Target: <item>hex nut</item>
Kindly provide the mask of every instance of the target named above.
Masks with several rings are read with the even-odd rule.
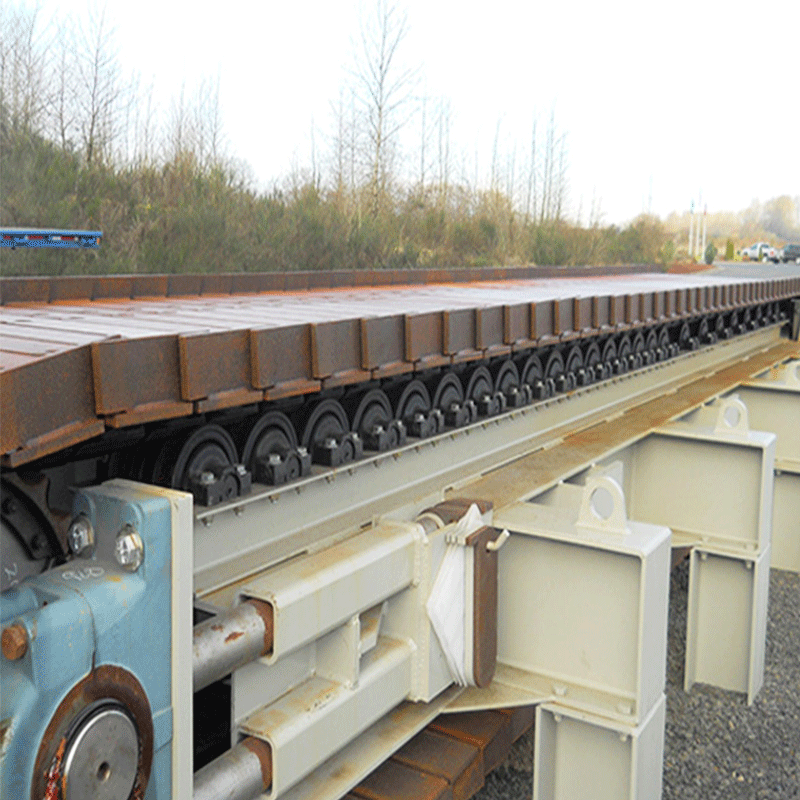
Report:
[[[90,520],[84,514],[80,514],[73,520],[68,531],[67,537],[69,546],[71,551],[74,555],[88,557],[94,553],[95,539],[93,527]]]
[[[138,532],[130,524],[126,524],[117,535],[115,542],[115,557],[119,565],[130,572],[136,572],[141,565],[144,559],[144,544]]]
[[[7,627],[2,630],[1,641],[2,653],[5,658],[9,660],[17,660],[23,657],[27,651],[28,647],[28,636],[27,631],[23,625],[19,624],[14,624]]]

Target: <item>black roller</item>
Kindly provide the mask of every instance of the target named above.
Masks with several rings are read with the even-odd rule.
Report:
[[[645,361],[646,343],[642,331],[637,331],[632,338],[632,350],[633,358],[629,360],[632,369],[639,369],[644,365]]]
[[[607,373],[606,377],[620,372],[620,361],[618,355],[616,343],[614,337],[610,337],[602,344],[601,357],[602,364],[607,368]]]
[[[586,385],[592,381],[585,369],[583,353],[579,345],[575,344],[568,351],[565,358],[565,371],[568,378],[568,384],[571,390],[580,385]]]
[[[645,347],[644,358],[645,364],[649,365],[658,361],[658,335],[656,329],[650,328],[645,333]]]
[[[443,415],[447,424],[452,427],[460,427],[474,420],[477,415],[477,409],[472,401],[468,405],[465,399],[462,383],[454,373],[448,373],[436,379],[432,402],[433,407],[440,410]]]
[[[633,357],[633,349],[631,337],[627,334],[622,334],[617,343],[617,367],[616,372],[619,374],[626,372],[630,369]]]
[[[182,438],[176,458],[169,472],[169,483],[172,488],[186,489],[191,475],[204,472],[222,470],[236,463],[237,459],[236,447],[230,434],[220,426],[209,424],[195,430]],[[168,468],[168,464],[164,461],[164,466]]]
[[[699,345],[698,339],[692,335],[690,326],[688,321],[684,321],[679,328],[678,337],[678,343],[680,350],[696,350]]]
[[[426,385],[420,379],[414,379],[403,386],[395,388],[388,393],[394,409],[394,417],[402,422],[410,434],[419,438],[426,438],[441,431],[444,426],[444,417],[440,410],[433,408],[430,394]]]
[[[64,553],[51,520],[43,509],[43,504],[37,502],[35,495],[47,491],[46,479],[42,476],[41,484],[28,487],[25,482],[15,476],[9,476],[0,481],[0,580],[0,592],[19,584],[26,578],[41,573],[54,564],[63,560]]]
[[[602,356],[599,345],[596,341],[591,341],[585,346],[584,357],[585,382],[590,383],[596,380],[606,379],[610,375],[610,370],[603,362]]]
[[[481,365],[470,372],[465,382],[465,399],[474,403],[480,416],[492,416],[504,410],[505,406],[505,397],[494,394],[494,381],[487,366]]]
[[[661,361],[665,360],[673,355],[670,339],[669,330],[665,324],[658,329],[658,340],[657,351],[658,359]]]
[[[427,415],[432,407],[430,394],[425,384],[420,379],[414,379],[390,393],[395,417],[407,423],[413,420],[414,416],[419,413]]]
[[[448,410],[454,405],[463,405],[465,397],[463,387],[454,373],[447,373],[439,378],[438,378],[432,400],[432,405],[444,412]]]
[[[285,459],[298,445],[297,436],[294,427],[286,415],[277,411],[270,411],[259,417],[250,431],[242,450],[242,462],[253,471],[255,458],[266,457],[276,454]]]
[[[548,356],[544,370],[544,379],[552,389],[552,393],[567,391],[575,387],[569,385],[569,380],[566,374],[564,359],[559,351],[553,349]]]
[[[713,331],[716,341],[726,338],[724,318],[722,314],[717,314],[713,319]]]
[[[326,398],[316,403],[307,413],[300,444],[311,453],[313,462],[329,466],[336,466],[353,461],[361,456],[363,448],[360,438],[350,433],[350,425],[347,415],[339,402],[331,398]]]
[[[510,359],[501,360],[490,366],[494,379],[494,392],[503,396],[508,407],[517,408],[530,402],[532,398],[532,393],[529,387],[522,387],[519,372],[515,363]]]
[[[219,425],[208,424],[176,435],[161,445],[154,460],[145,463],[152,464],[150,482],[193,493],[196,503],[206,506],[233,499],[250,490],[250,474],[243,465],[238,464],[237,450],[231,435]],[[155,441],[151,447],[155,448]]]
[[[397,447],[405,440],[403,425],[395,424],[391,404],[386,394],[381,389],[372,389],[365,392],[359,392],[345,398],[343,402],[350,414],[352,431],[358,434],[369,450],[383,451]]]
[[[532,354],[518,363],[521,385],[529,387],[533,398],[538,400],[549,398],[552,394],[552,390],[550,384],[546,381],[542,362],[538,355]]]
[[[276,411],[269,411],[258,418],[250,430],[242,450],[242,461],[259,482],[274,485],[282,484],[306,475],[310,470],[310,459],[306,451],[298,449],[297,436],[293,425],[284,413]]]

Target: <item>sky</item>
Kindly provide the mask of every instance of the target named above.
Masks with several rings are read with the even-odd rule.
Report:
[[[404,65],[420,69],[416,92],[449,101],[453,152],[472,178],[487,181],[495,138],[505,153],[516,147],[518,164],[528,150],[532,120],[538,115],[541,127],[553,112],[557,126],[567,134],[570,211],[586,221],[593,201],[600,208],[602,222],[622,224],[645,210],[660,216],[706,206],[709,211],[738,210],[783,194],[800,196],[800,60],[795,43],[800,24],[800,4],[795,0],[652,0],[562,0],[558,2],[446,0],[397,0],[407,17],[408,33],[400,51]],[[333,128],[332,107],[345,83],[366,0],[255,1],[117,0],[21,0],[39,8],[41,22],[71,18],[81,25],[103,6],[114,30],[124,74],[138,74],[142,85],[154,84],[156,102],[166,105],[182,91],[219,79],[220,105],[229,154],[248,164],[257,188],[266,189],[311,164],[312,141],[319,152]]]

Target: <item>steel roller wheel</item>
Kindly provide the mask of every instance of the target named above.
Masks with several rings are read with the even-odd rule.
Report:
[[[334,464],[325,456],[325,452],[336,451],[335,464],[351,463],[359,455],[354,440],[349,436],[350,428],[348,417],[340,403],[329,397],[315,404],[307,416],[300,442],[312,455],[313,461],[330,466]]]
[[[644,358],[645,364],[649,365],[654,363],[659,360],[658,353],[658,336],[656,331],[654,328],[650,328],[645,335],[645,345]]]
[[[639,369],[645,364],[645,355],[646,347],[644,335],[641,331],[637,331],[632,338],[632,349],[633,357],[630,361],[631,365],[631,369]]]
[[[604,376],[609,377],[614,374],[621,372],[616,343],[613,337],[609,337],[603,344],[601,352],[601,360],[604,367]]]
[[[504,410],[502,401],[494,395],[494,381],[487,367],[482,365],[472,370],[466,382],[464,394],[467,401],[473,401],[481,416],[492,416]]]
[[[696,337],[699,343],[704,344],[709,344],[714,342],[714,336],[710,329],[709,321],[707,317],[703,317],[698,324],[696,330]]]
[[[552,394],[550,385],[546,382],[544,374],[544,368],[538,355],[530,355],[518,365],[518,369],[520,376],[521,385],[529,387],[533,398],[538,400],[549,398]]]
[[[584,355],[584,367],[587,379],[587,383],[607,378],[609,374],[608,368],[604,364],[599,346],[596,341],[591,341],[586,347]]]
[[[389,391],[388,395],[392,403],[394,411],[394,417],[402,422],[410,434],[419,438],[426,438],[440,432],[444,427],[444,417],[438,409],[433,409],[429,391],[425,384],[420,379],[414,379],[398,388]]]
[[[548,356],[544,370],[544,378],[547,383],[552,386],[554,392],[563,392],[568,391],[575,386],[569,386],[569,381],[567,376],[563,358],[560,352],[553,350]]]
[[[532,397],[530,389],[522,390],[519,372],[515,363],[510,359],[505,359],[491,366],[490,370],[494,377],[494,391],[504,397],[508,406],[515,408],[529,403]]]
[[[673,354],[672,351],[668,328],[665,324],[658,329],[658,338],[657,351],[658,360],[662,361],[668,359]]]
[[[27,578],[45,571],[55,564],[63,561],[64,553],[53,524],[41,505],[46,502],[47,480],[42,476],[40,483],[29,485],[16,476],[9,476],[0,482],[0,593],[18,584]]]
[[[631,337],[627,334],[621,335],[617,344],[617,374],[621,374],[626,372],[630,369],[633,362],[633,349]]]
[[[680,351],[696,349],[688,321],[684,321],[681,325],[679,330],[677,339]]]
[[[383,451],[396,448],[401,444],[400,433],[402,426],[393,425],[394,420],[390,401],[384,392],[379,389],[374,389],[364,392],[359,392],[343,400],[350,414],[351,422],[351,429],[355,432],[364,440],[366,447],[372,450]]]
[[[281,467],[281,483],[302,477],[303,467],[297,452],[298,444],[296,432],[288,417],[280,411],[269,411],[258,418],[250,430],[242,449],[242,462],[251,473],[256,476],[256,480],[265,481],[265,467],[277,458]],[[278,482],[275,478],[275,463],[272,479],[265,482],[272,484]]]
[[[433,406],[442,410],[447,410],[454,404],[463,404],[465,398],[463,388],[457,377],[452,373],[447,373],[437,381],[432,401]]]
[[[585,369],[584,362],[584,357],[580,346],[574,345],[568,351],[565,361],[565,370],[568,377],[568,383],[572,390],[577,386],[585,385],[591,382],[591,377]]]
[[[230,434],[218,424],[207,424],[171,438],[159,448],[150,470],[150,482],[193,493],[197,502],[206,505],[233,499],[240,494],[240,484],[233,472],[238,463],[236,446]],[[216,499],[211,499],[209,493]]]
[[[715,342],[725,338],[725,329],[724,318],[722,314],[717,314],[712,319],[710,327],[712,330],[712,334]]]

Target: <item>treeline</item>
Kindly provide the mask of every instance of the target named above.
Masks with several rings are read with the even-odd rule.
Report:
[[[397,8],[379,0],[360,37],[362,43],[336,109],[326,154],[313,154],[311,169],[291,175],[269,191],[256,190],[246,168],[226,153],[217,93],[213,86],[202,86],[193,98],[182,95],[163,118],[152,107],[152,96],[122,76],[115,55],[114,37],[102,15],[78,35],[47,38],[34,13],[4,3],[5,29],[0,48],[0,225],[101,230],[104,235],[100,251],[21,250],[3,253],[2,274],[139,273],[304,270],[540,264],[557,265],[670,261],[676,251],[660,220],[643,216],[624,228],[600,225],[597,213],[587,226],[568,219],[567,137],[552,117],[532,130],[525,160],[500,154],[497,140],[491,158],[491,174],[485,186],[455,174],[447,103],[416,98],[413,70],[404,69],[399,56],[407,25]]]
[[[654,263],[668,256],[667,237],[660,221],[643,217],[627,227],[582,227],[563,219],[527,222],[503,194],[454,186],[453,199],[446,207],[428,199],[425,192],[409,190],[403,195],[384,198],[380,212],[353,215],[337,192],[309,181],[262,195],[247,188],[236,175],[222,166],[202,167],[191,153],[153,166],[86,165],[78,155],[30,133],[8,130],[4,125],[0,142],[2,178],[2,225],[100,230],[105,234],[99,251],[21,250],[3,252],[2,269],[4,275],[47,274],[205,272],[428,267],[534,264]]]

